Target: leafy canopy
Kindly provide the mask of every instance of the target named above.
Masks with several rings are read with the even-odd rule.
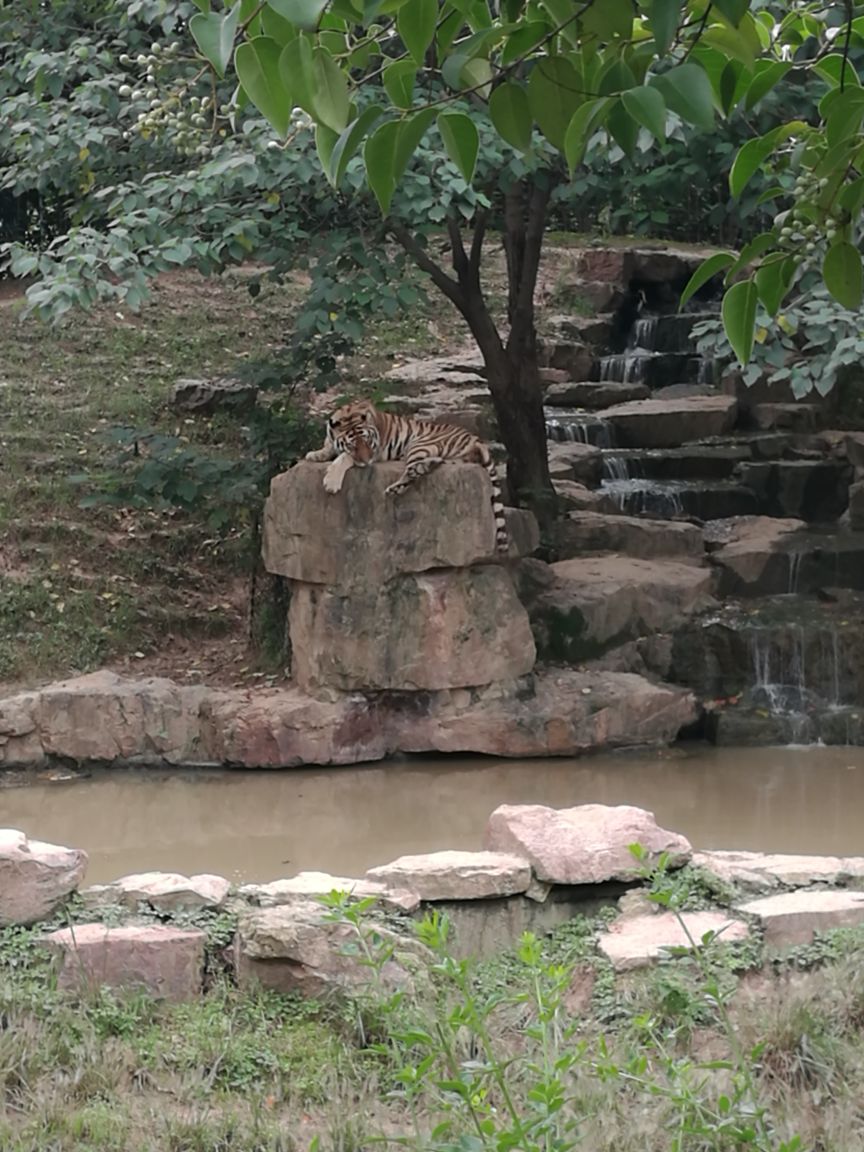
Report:
[[[752,109],[777,83],[792,74],[816,73],[825,86],[816,117],[809,121],[792,117],[739,148],[729,175],[730,191],[738,197],[765,165],[797,173],[794,206],[778,210],[772,227],[736,254],[712,258],[689,288],[694,291],[712,275],[724,274],[727,291],[723,311],[727,338],[742,363],[752,354],[757,309],[773,317],[795,281],[816,262],[830,294],[847,309],[857,308],[863,294],[856,226],[864,200],[864,93],[853,59],[864,44],[864,17],[852,3],[773,2],[764,0],[410,0],[241,0],[217,12],[208,0],[194,0],[200,10],[188,24],[198,48],[219,77],[235,74],[237,104],[253,103],[279,136],[286,136],[298,107],[315,122],[318,161],[333,189],[341,189],[351,158],[361,155],[365,180],[386,216],[414,153],[427,133],[437,133],[438,146],[470,186],[474,178],[479,146],[478,121],[488,119],[501,140],[523,157],[527,168],[558,165],[572,177],[598,133],[631,158],[646,135],[663,144],[671,126],[680,120],[707,131],[737,108]],[[787,195],[788,183],[780,183],[765,199]]]

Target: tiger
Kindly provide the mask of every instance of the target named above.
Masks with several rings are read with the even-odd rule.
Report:
[[[509,539],[499,479],[488,445],[462,427],[379,411],[370,401],[356,400],[336,409],[327,420],[325,440],[322,448],[306,454],[305,459],[318,463],[331,461],[323,480],[324,489],[332,495],[340,491],[346,473],[352,467],[363,467],[377,461],[402,460],[406,464],[402,475],[385,489],[386,494],[399,495],[415,481],[446,460],[457,460],[481,464],[485,469],[492,484],[492,508],[495,525],[497,553],[508,553]]]

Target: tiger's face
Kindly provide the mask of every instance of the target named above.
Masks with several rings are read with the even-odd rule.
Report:
[[[360,464],[370,463],[375,457],[379,442],[379,437],[374,406],[367,401],[359,400],[340,407],[329,418],[327,424],[328,434],[338,452],[347,452]]]

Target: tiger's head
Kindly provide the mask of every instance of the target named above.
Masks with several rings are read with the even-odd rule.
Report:
[[[380,442],[376,408],[367,400],[358,400],[342,406],[333,412],[327,422],[327,431],[337,451],[349,453],[360,465],[374,461]]]

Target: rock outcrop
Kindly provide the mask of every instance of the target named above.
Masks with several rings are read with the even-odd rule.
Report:
[[[161,679],[128,679],[109,672],[96,673],[0,702],[0,765],[19,767],[44,765],[57,756],[69,761],[114,764],[173,764],[251,767],[291,767],[306,764],[346,764],[380,759],[397,752],[472,752],[509,757],[575,755],[598,748],[667,742],[696,717],[695,699],[688,691],[654,683],[632,674],[548,669],[517,681],[480,688],[436,692],[360,694],[336,693],[329,699],[315,699],[295,687],[250,691],[183,687]],[[71,722],[77,715],[86,720],[86,726]]]

